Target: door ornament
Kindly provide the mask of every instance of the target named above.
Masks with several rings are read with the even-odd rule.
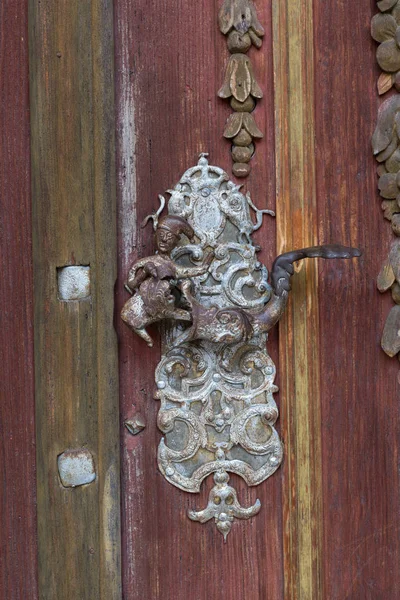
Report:
[[[397,238],[392,242],[388,257],[382,267],[377,279],[377,287],[381,293],[390,290],[395,304],[390,311],[385,324],[381,342],[382,348],[391,358],[400,352],[400,338],[398,334],[400,327],[400,181],[400,95],[394,95],[384,102],[380,108],[377,125],[372,140],[373,151],[376,158],[379,163],[378,172],[379,179],[378,184],[380,194],[383,199],[382,206],[385,218],[391,222],[392,231]]]
[[[379,109],[377,124],[372,139],[372,146],[373,152],[379,164],[377,171],[378,177],[378,187],[380,195],[383,199],[382,206],[384,218],[391,222],[392,231],[396,237],[391,244],[389,254],[380,271],[377,281],[378,290],[383,293],[390,290],[395,305],[390,311],[384,326],[381,342],[382,349],[389,357],[400,356],[400,338],[398,334],[400,327],[400,94],[394,94],[382,103]],[[377,50],[377,61],[383,72],[378,81],[378,94],[383,94],[393,87],[400,92],[400,52],[399,48],[400,32],[400,0],[382,0],[376,4],[381,12],[372,17],[371,28],[372,37],[379,43]]]
[[[232,158],[234,162],[232,170],[236,177],[246,177],[251,171],[250,159],[254,153],[254,140],[264,137],[257,125],[252,114],[258,100],[264,95],[255,78],[251,61],[247,54],[252,44],[258,48],[261,47],[264,30],[257,17],[256,10],[251,0],[224,0],[219,15],[219,26],[222,33],[227,36],[227,43],[228,49],[231,54],[226,70],[224,82],[218,93],[219,97],[230,100],[230,105],[233,111],[228,120],[224,132],[224,137],[232,141]]]
[[[273,394],[279,390],[274,383],[276,368],[266,349],[268,332],[279,320],[286,307],[294,262],[303,258],[349,258],[361,255],[357,249],[340,246],[321,246],[284,253],[274,260],[269,281],[267,268],[257,260],[258,247],[252,241],[252,233],[261,227],[264,214],[275,214],[269,210],[257,210],[249,194],[243,195],[222,169],[208,164],[206,154],[201,154],[197,165],[187,170],[173,190],[169,191],[168,214],[160,216],[167,202],[162,196],[160,209],[152,216],[158,252],[152,256],[138,260],[129,270],[127,285],[133,295],[122,309],[122,319],[151,346],[153,342],[147,327],[154,322],[162,321],[162,356],[155,375],[157,388],[156,397],[161,403],[158,415],[158,426],[164,435],[158,447],[158,467],[169,483],[187,492],[196,493],[207,476],[214,474],[214,486],[210,491],[208,504],[202,511],[189,510],[188,517],[203,523],[213,518],[218,529],[226,539],[235,519],[248,519],[260,511],[260,501],[248,508],[241,507],[235,489],[229,485],[229,473],[236,473],[250,486],[258,485],[275,472],[282,460],[282,445],[274,425],[279,415]]]
[[[399,47],[400,33],[400,0],[382,0],[377,2],[380,13],[376,14],[372,19],[371,26],[371,32],[373,39],[379,43],[376,53],[377,61],[383,72],[378,79],[378,92],[380,95],[386,93],[394,86],[397,91],[400,91],[400,51]]]

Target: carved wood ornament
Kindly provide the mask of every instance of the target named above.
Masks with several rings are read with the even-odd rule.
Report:
[[[232,141],[233,174],[238,177],[245,177],[251,172],[250,160],[255,151],[254,140],[262,138],[263,134],[257,126],[252,113],[258,100],[264,95],[255,78],[251,61],[246,54],[253,44],[257,49],[261,47],[264,30],[257,17],[255,8],[251,0],[225,0],[220,10],[219,17],[219,26],[222,33],[227,36],[227,43],[228,49],[231,54],[226,70],[224,82],[218,93],[219,97],[230,100],[230,105],[234,112],[228,119],[224,132],[224,137]]]
[[[382,206],[384,218],[391,222],[392,231],[397,238],[392,242],[390,251],[387,259],[383,265],[377,279],[377,287],[382,294],[390,289],[395,305],[389,313],[383,331],[381,345],[386,354],[392,357],[398,354],[400,350],[400,337],[398,333],[400,329],[400,95],[396,93],[383,102],[379,109],[377,125],[372,138],[372,150],[379,164],[377,172],[379,178],[378,185],[380,195],[383,199]],[[377,60],[379,65],[384,71],[378,81],[378,94],[383,94],[393,87],[400,92],[400,0],[383,0],[377,3],[381,12],[373,17],[371,25],[372,36],[379,44],[377,51]]]

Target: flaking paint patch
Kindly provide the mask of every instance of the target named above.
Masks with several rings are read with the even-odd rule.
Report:
[[[137,215],[136,204],[137,187],[136,182],[136,143],[137,137],[134,98],[134,83],[130,81],[129,54],[127,50],[122,57],[121,78],[121,97],[118,109],[118,117],[120,134],[119,139],[121,167],[119,171],[119,186],[121,197],[120,229],[122,237],[122,245],[125,263],[130,261],[132,248],[136,246],[137,239],[136,228]],[[121,47],[128,49],[130,45],[127,25],[123,25],[120,30],[121,42]]]

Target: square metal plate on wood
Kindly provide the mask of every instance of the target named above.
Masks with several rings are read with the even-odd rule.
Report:
[[[70,301],[86,299],[90,296],[90,266],[65,266],[57,269],[58,285],[58,296],[60,300],[66,301]]]
[[[65,487],[75,487],[91,483],[95,480],[96,476],[93,457],[89,450],[83,448],[73,450],[67,450],[58,456],[58,469],[62,485]]]

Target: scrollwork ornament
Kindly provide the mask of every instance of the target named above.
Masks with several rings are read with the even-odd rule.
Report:
[[[187,492],[198,493],[205,478],[214,473],[214,486],[210,491],[208,505],[204,510],[188,512],[191,519],[204,523],[213,518],[217,528],[226,539],[235,519],[247,519],[258,513],[261,505],[258,500],[251,508],[241,508],[235,490],[229,483],[229,473],[236,473],[250,486],[258,485],[274,473],[281,463],[283,452],[282,445],[275,427],[278,411],[274,396],[278,389],[274,382],[276,369],[267,351],[268,332],[278,321],[286,307],[294,261],[306,258],[349,258],[360,255],[358,250],[339,246],[325,246],[303,249],[283,254],[274,261],[270,281],[268,271],[257,259],[258,248],[252,243],[252,233],[261,226],[265,214],[274,215],[271,210],[258,210],[248,194],[244,195],[221,168],[209,165],[206,155],[202,153],[197,165],[187,170],[174,188],[169,190],[169,201],[160,195],[161,208],[152,217],[158,251],[152,256],[138,260],[129,271],[127,285],[132,294],[122,310],[122,319],[151,346],[152,340],[146,328],[151,323],[162,321],[162,356],[155,373],[157,389],[155,397],[160,403],[158,426],[163,434],[158,450],[158,466],[164,477],[176,487]],[[168,204],[168,214],[161,216],[162,210]]]

